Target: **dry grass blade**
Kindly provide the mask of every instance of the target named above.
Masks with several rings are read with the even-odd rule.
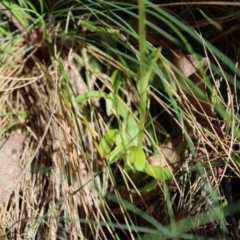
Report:
[[[25,239],[40,236],[59,238],[64,237],[74,239],[90,239],[92,236],[91,232],[95,233],[98,239],[105,235],[102,230],[96,223],[86,225],[79,220],[90,219],[96,222],[105,221],[104,217],[100,211],[100,204],[97,191],[95,189],[96,185],[100,191],[104,191],[97,175],[95,177],[93,168],[96,163],[97,159],[90,161],[89,156],[93,154],[93,138],[87,130],[80,119],[74,119],[74,111],[78,112],[79,108],[76,106],[71,110],[69,104],[65,105],[64,101],[71,101],[75,99],[68,100],[63,90],[64,80],[61,76],[60,67],[56,60],[51,66],[47,67],[34,59],[38,63],[31,73],[33,78],[27,78],[31,81],[31,84],[19,87],[14,90],[9,90],[9,84],[6,84],[4,94],[1,95],[1,102],[2,106],[11,104],[10,109],[15,112],[25,109],[31,109],[31,114],[24,118],[19,117],[20,123],[25,123],[26,129],[30,136],[28,148],[24,153],[22,163],[26,168],[25,173],[21,182],[19,195],[16,193],[1,209],[1,235],[10,237],[14,235],[19,239]],[[12,118],[12,116],[7,115],[3,118],[7,125]],[[15,81],[15,86],[21,84],[21,80]],[[15,76],[8,73],[9,80]],[[8,210],[6,208],[9,203],[12,207]],[[21,73],[22,78],[28,77]],[[18,104],[13,104],[16,99]],[[82,143],[80,138],[85,139]],[[6,73],[2,73],[4,78]],[[35,148],[37,151],[34,156]],[[46,134],[45,138],[41,137]]]

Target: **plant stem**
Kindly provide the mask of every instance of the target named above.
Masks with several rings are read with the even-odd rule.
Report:
[[[140,62],[140,66],[138,79],[137,81],[138,89],[140,97],[140,116],[139,129],[138,142],[138,146],[141,147],[142,146],[144,131],[145,119],[147,103],[147,87],[145,82],[144,84],[144,77],[146,70],[146,47],[145,49],[146,41],[146,27],[145,25],[146,21],[145,4],[145,0],[138,0],[139,21],[139,42]]]

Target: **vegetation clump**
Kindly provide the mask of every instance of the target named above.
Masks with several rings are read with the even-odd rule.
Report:
[[[235,1],[221,2],[183,1],[112,1],[92,0],[50,1],[13,0],[0,2],[1,63],[0,68],[1,89],[0,102],[1,139],[17,133],[26,137],[20,163],[22,173],[6,201],[0,205],[0,239],[30,239],[34,238],[59,239],[240,239],[238,222],[240,209],[238,187],[240,181],[239,168],[239,72],[239,3]],[[6,152],[0,150],[1,157]]]

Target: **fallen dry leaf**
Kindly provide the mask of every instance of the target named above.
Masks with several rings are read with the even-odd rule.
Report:
[[[7,199],[11,193],[13,189],[17,184],[19,180],[19,178],[22,172],[22,170],[19,165],[19,159],[22,153],[23,143],[25,139],[25,135],[23,134],[14,134],[7,138],[5,138],[0,140],[0,181],[1,185],[0,192],[0,205],[2,205]]]
[[[170,164],[172,165],[176,165],[179,161],[180,160],[180,156],[182,152],[184,145],[182,134],[178,133],[180,134],[170,135],[172,136],[167,136],[164,142],[160,145],[160,149],[162,153]]]
[[[176,167],[178,164],[184,147],[184,143],[183,139],[182,134],[178,133],[180,134],[171,135],[167,136],[164,142],[160,145],[159,149],[161,154],[157,153],[156,153],[148,158],[148,162],[153,165],[157,165],[159,166],[166,167],[167,165],[163,158],[166,160],[171,167]]]
[[[208,58],[203,58],[199,61],[194,54],[192,55],[185,55],[181,50],[177,50],[175,53],[173,62],[176,67],[197,86],[201,90],[204,95],[203,99],[201,99],[191,93],[186,93],[188,101],[182,99],[181,104],[183,109],[187,109],[191,108],[192,115],[194,115],[197,121],[200,125],[206,129],[208,129],[211,133],[216,134],[221,138],[224,136],[221,129],[221,125],[217,116],[209,101],[206,84],[200,74],[199,69],[204,68],[208,65]]]
[[[197,72],[198,69],[203,68],[206,66],[207,66],[208,60],[207,58],[202,58],[201,61],[197,60],[197,58],[195,54],[191,55],[184,55],[184,53],[180,50],[176,50],[174,56],[174,60],[173,62],[176,67],[187,77],[191,76],[193,73]]]

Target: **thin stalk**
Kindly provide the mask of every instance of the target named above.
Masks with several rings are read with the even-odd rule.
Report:
[[[145,123],[145,119],[147,103],[147,88],[148,82],[144,81],[144,77],[146,70],[146,64],[145,66],[146,60],[146,25],[145,27],[146,22],[145,1],[146,0],[138,0],[139,21],[139,45],[140,59],[140,63],[139,76],[137,80],[138,89],[140,97],[140,116],[139,129],[138,142],[138,146],[141,147],[142,146],[144,130]]]

